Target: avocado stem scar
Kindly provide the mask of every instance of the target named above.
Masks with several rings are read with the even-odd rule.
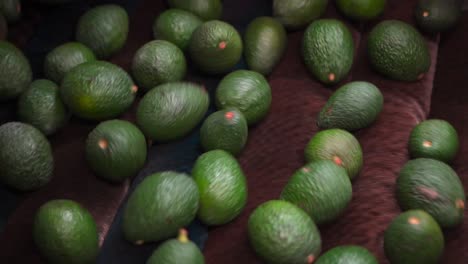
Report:
[[[432,142],[430,141],[423,141],[423,146],[426,147],[432,147]]]
[[[344,165],[343,164],[343,162],[341,158],[337,156],[333,156],[333,160],[335,163],[336,164],[340,166]]]
[[[302,171],[306,173],[311,171],[310,170],[310,169],[306,167],[302,168]]]
[[[137,245],[141,245],[144,244],[144,241],[142,240],[139,240],[135,241],[136,246]]]
[[[423,17],[428,17],[429,16],[429,12],[428,11],[424,11],[423,13]]]
[[[329,81],[334,81],[336,77],[334,73],[331,73],[328,75]]]
[[[418,225],[420,224],[420,220],[416,217],[411,217],[408,219],[408,223],[410,223],[412,225]]]
[[[102,149],[106,149],[108,147],[108,143],[107,140],[103,139],[100,139],[98,142],[99,147]]]
[[[221,41],[218,46],[220,48],[218,49],[224,50],[226,48],[227,44],[225,41]]]
[[[138,86],[134,85],[133,85],[131,89],[133,93],[134,93],[138,92]]]
[[[307,262],[308,264],[312,264],[315,260],[315,256],[311,254],[311,256],[310,254],[307,258]]]
[[[437,199],[439,195],[437,191],[426,187],[418,187],[418,191],[423,195],[429,199],[433,199],[431,200]]]
[[[229,120],[232,120],[234,118],[235,114],[232,112],[230,111],[225,113],[225,118]]]
[[[188,237],[188,233],[186,229],[183,228],[179,230],[178,240],[183,243],[185,243],[189,241]]]
[[[465,208],[465,204],[463,200],[459,199],[457,199],[455,203],[456,203],[456,207],[460,209],[464,209]]]

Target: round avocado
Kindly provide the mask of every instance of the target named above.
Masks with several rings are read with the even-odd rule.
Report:
[[[134,101],[138,88],[134,85],[130,76],[121,67],[105,61],[92,61],[78,65],[67,73],[63,79],[60,91],[62,99],[72,113],[81,118],[94,121],[108,119],[117,117],[128,109]]]
[[[385,255],[391,263],[432,264],[438,263],[444,249],[444,236],[437,222],[428,214],[424,211],[420,210],[410,210],[402,213],[393,220],[387,228],[384,234],[384,247]]]
[[[268,263],[274,264],[287,263],[312,263],[318,256],[321,250],[321,239],[319,231],[317,227],[310,217],[301,209],[293,204],[286,201],[276,200],[270,200],[259,205],[251,214],[248,221],[248,235],[250,242],[256,254]]]
[[[220,74],[229,72],[241,59],[243,50],[243,44],[240,35],[234,27],[225,22],[217,20],[213,20],[204,23],[193,32],[189,45],[189,53],[194,63],[198,68],[201,71],[208,74]]]
[[[328,129],[319,132],[312,137],[305,149],[305,158],[307,162],[312,162],[322,160],[330,160],[345,169],[350,179],[352,180],[357,176],[363,165],[363,155],[361,146],[358,140],[354,136],[353,134],[341,129]]]
[[[299,29],[309,24],[314,20],[322,16],[326,9],[328,4],[328,0],[273,0],[273,16],[279,20],[286,28],[290,30],[294,30]]]
[[[6,20],[4,16],[0,13],[0,40],[5,40],[7,38],[8,34],[8,25]]]
[[[12,188],[22,191],[30,191],[38,189],[47,184],[52,178],[54,167],[54,160],[50,144],[45,136],[37,129],[31,125],[19,122],[9,122],[0,126],[0,168],[0,181]]]
[[[377,72],[391,79],[402,81],[414,81],[422,79],[429,69],[431,65],[431,58],[428,47],[424,38],[414,27],[404,22],[397,20],[385,20],[376,25],[369,34],[367,44],[368,57],[371,65]]]
[[[419,0],[416,6],[414,13],[415,18],[418,26],[422,30],[429,33],[437,33],[444,32],[454,27],[458,22],[462,14],[462,6],[460,3],[463,1],[455,0]]]
[[[317,264],[377,264],[379,263],[374,255],[367,249],[363,247],[354,245],[345,245],[343,246],[338,246],[333,248],[322,254],[316,262],[313,263]]]
[[[336,0],[336,4],[339,10],[347,17],[353,20],[358,21],[367,21],[375,19],[383,13],[386,5],[386,0]]]
[[[166,171],[153,174],[145,178],[135,189],[130,195],[124,209],[122,228],[124,236],[127,240],[141,246],[144,242],[158,242],[169,238],[176,235],[179,229],[188,225],[196,216],[199,205],[199,192],[196,183],[188,174],[171,171]]]
[[[33,225],[33,236],[35,244],[43,256],[47,259],[49,263],[58,264],[90,264],[95,263],[99,250],[98,230],[92,215],[81,205],[75,201],[63,199],[57,199],[48,201],[40,207],[36,213]]]
[[[82,44],[77,42],[68,42],[57,47],[48,53],[45,58],[44,65],[44,72],[47,78],[59,84],[61,83],[65,74],[78,65],[89,61],[93,61],[96,59],[94,54],[89,48]]]
[[[135,175],[144,165],[147,157],[147,147],[146,140],[142,132],[134,125],[128,121],[115,119],[102,122],[93,129],[89,134],[86,141],[86,158],[87,162],[93,171],[101,178],[114,182],[121,182],[130,177]]]
[[[9,23],[13,23],[17,22],[21,19],[22,15],[22,6],[20,0],[2,0],[0,3],[0,10],[3,15]]]
[[[27,89],[32,81],[32,70],[29,62],[22,52],[12,44],[6,41],[0,41],[0,102],[2,102],[17,98],[21,93]]]
[[[179,9],[168,9],[159,15],[154,22],[153,27],[153,34],[155,39],[164,40],[168,41],[179,47],[183,51],[187,50],[191,37],[193,33],[203,22],[200,18],[193,14],[187,11]]]
[[[207,112],[209,104],[209,96],[204,88],[193,83],[185,82],[174,82],[161,85],[149,91],[142,99],[139,104],[137,111],[137,124],[146,136],[151,139],[161,142],[174,140],[185,136],[195,128],[201,121]]]
[[[23,93],[19,98],[17,105],[17,112],[19,120],[25,123],[29,123],[39,129],[44,134],[48,136],[53,134],[67,123],[70,117],[69,113],[62,101],[59,92],[59,87],[51,81],[44,79],[40,79],[31,83],[30,88]]]
[[[181,81],[186,76],[187,67],[184,53],[176,45],[164,40],[154,40],[147,43],[137,50],[132,62],[131,68],[132,74],[138,85],[147,91],[161,84],[171,82]]]
[[[109,57],[122,49],[126,42],[128,36],[129,26],[129,22],[128,15],[125,9],[118,5],[112,4],[103,4],[95,7],[89,10],[81,16],[78,22],[76,32],[76,40],[89,47],[99,59],[105,59]]]
[[[222,15],[223,8],[222,4],[222,0],[168,0],[169,6],[173,8],[176,8],[188,11],[194,14],[202,19],[206,21],[220,19]]]
[[[268,82],[264,76],[254,71],[244,70],[238,70],[226,75],[220,82],[217,87],[215,96],[216,98],[215,102],[218,109],[235,108],[239,109],[246,119],[248,124],[252,125],[261,121],[268,114],[271,104],[272,98],[271,89]]]

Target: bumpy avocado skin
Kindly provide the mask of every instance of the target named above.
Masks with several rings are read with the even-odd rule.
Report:
[[[0,102],[8,101],[16,98],[24,91],[28,88],[32,80],[32,70],[28,59],[24,56],[23,52],[7,41],[0,41]]]
[[[286,0],[288,1],[280,0],[273,0],[273,16],[279,20],[287,29],[292,30],[296,30],[302,28],[323,15],[325,11],[328,4],[328,0]]]
[[[367,249],[363,247],[354,245],[345,245],[341,246],[338,246],[331,249],[326,252],[319,257],[315,264],[377,264],[379,263],[374,255]]]
[[[182,9],[190,12],[196,15],[202,19],[206,21],[220,19],[222,15],[223,9],[222,0],[168,0],[169,6],[176,8]]]

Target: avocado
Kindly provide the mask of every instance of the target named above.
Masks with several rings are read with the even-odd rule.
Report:
[[[341,13],[347,17],[355,21],[367,21],[375,19],[383,13],[386,5],[386,0],[336,0],[336,4]]]
[[[234,155],[238,155],[243,149],[247,141],[248,135],[248,127],[246,119],[240,111],[234,108],[232,109],[226,109],[215,112],[208,116],[203,123],[200,130],[200,139],[202,147],[206,151],[218,149],[224,150]]]
[[[374,255],[367,249],[363,247],[355,245],[345,245],[341,246],[338,246],[331,249],[326,252],[319,257],[315,264],[377,264],[379,263]]]
[[[114,118],[126,111],[130,107],[134,100],[138,89],[133,83],[132,79],[123,69],[116,65],[105,61],[91,61],[79,65],[68,72],[63,79],[61,87],[61,98],[73,114],[83,119],[95,121]]]
[[[381,74],[391,79],[409,82],[422,79],[429,69],[431,65],[431,58],[428,47],[425,40],[419,32],[412,26],[404,22],[397,20],[385,20],[376,25],[369,34],[367,42],[367,48],[368,58],[372,67]]]
[[[200,207],[198,213],[198,218],[205,224],[209,226],[221,225],[226,224],[238,216],[244,208],[246,204],[248,196],[246,178],[240,165],[233,155],[223,150],[211,150],[199,156],[194,165],[192,171],[192,175],[198,187],[200,194]]]
[[[147,176],[135,189],[130,195],[124,209],[122,228],[124,236],[127,240],[141,246],[144,242],[156,242],[167,239],[176,235],[179,229],[189,224],[196,216],[199,205],[199,192],[196,184],[190,176],[184,173],[180,173],[173,171],[164,171]]]
[[[19,49],[9,42],[5,41],[0,41],[0,102],[2,102],[17,98],[21,93],[27,89],[32,81],[32,70],[29,61]]]
[[[85,62],[92,61],[96,60],[94,53],[86,46],[78,42],[69,42],[59,46],[55,48],[46,55],[44,63],[44,70],[45,76],[56,83],[60,84],[64,76],[68,72],[76,66]]]
[[[186,51],[188,47],[192,34],[203,22],[200,18],[193,14],[187,11],[179,9],[168,9],[159,15],[154,22],[153,27],[153,35],[155,39],[164,40],[168,41],[179,47],[182,51]]]
[[[308,143],[305,149],[305,158],[307,162],[312,162],[322,160],[330,160],[345,169],[350,179],[352,180],[357,176],[363,165],[363,155],[361,146],[358,140],[354,136],[353,134],[341,129],[328,129],[326,130],[320,131],[313,136]]]
[[[4,16],[0,13],[0,40],[5,40],[7,38],[8,34],[8,25],[6,20]]]
[[[39,129],[45,135],[51,135],[64,126],[65,126],[69,119],[70,115],[60,97],[59,88],[56,84],[51,81],[44,79],[39,79],[31,83],[30,88],[23,93],[19,98],[17,105],[17,112],[19,120],[25,123],[29,123]]]
[[[401,170],[397,182],[397,189],[396,194],[399,204],[403,210],[420,209],[429,213],[439,224],[443,228],[448,228],[456,226],[462,223],[464,214],[464,209],[466,200],[464,190],[459,178],[455,171],[449,166],[441,161],[425,158],[418,158],[407,162]]]
[[[351,182],[345,170],[331,161],[327,160],[319,160],[305,165],[294,173],[282,191],[280,196],[282,200],[288,201],[298,206],[308,213],[314,222],[318,225],[329,223],[341,215],[351,200],[352,194],[352,187]]]
[[[308,215],[301,209],[293,204],[286,201],[278,200],[270,200],[259,205],[251,214],[248,221],[248,235],[251,245],[258,256],[268,263],[272,264],[295,263],[306,263],[311,264],[318,256],[321,250],[321,237],[316,225]]]
[[[147,147],[146,140],[142,132],[134,125],[128,121],[115,119],[102,122],[95,127],[89,134],[86,141],[86,159],[88,164],[95,173],[102,178],[114,182],[121,182],[130,177],[135,175],[144,165],[147,157]]]
[[[410,210],[402,213],[392,220],[390,224],[387,228],[384,234],[384,247],[385,255],[391,263],[400,264],[434,264],[438,263],[444,249],[444,237],[440,227],[431,215],[421,210]]]
[[[217,20],[213,20],[204,23],[193,32],[189,45],[189,52],[194,64],[197,66],[200,71],[209,74],[221,74],[229,72],[241,59],[243,50],[243,44],[240,35],[234,27],[225,22]]]
[[[184,137],[194,129],[201,121],[204,117],[208,109],[210,99],[206,90],[202,87],[196,84],[188,82],[174,82],[161,85],[151,90],[143,97],[138,106],[137,113],[137,124],[146,136],[152,140],[162,142],[169,141]]]
[[[280,24],[277,20],[270,17],[258,17],[249,24],[244,35],[244,55],[247,65],[250,70],[256,71],[264,75],[268,75],[278,63],[282,57],[286,49],[287,43],[287,37],[286,32],[282,24]]]
[[[447,121],[439,119],[430,119],[420,123],[416,126],[415,126],[411,132],[409,142],[409,151],[412,158],[430,158],[439,160],[445,162],[451,162],[455,157],[459,148],[459,141],[457,132],[453,126]]]
[[[131,71],[134,78],[138,85],[147,91],[163,83],[180,81],[186,76],[187,67],[184,54],[176,45],[164,40],[154,40],[145,44],[140,48],[137,51],[132,60]]]
[[[173,8],[176,8],[188,11],[194,14],[202,19],[206,21],[220,19],[222,15],[223,8],[222,4],[222,0],[168,0],[169,6]]]
[[[417,24],[422,31],[430,33],[439,33],[444,32],[454,27],[458,22],[462,14],[462,6],[460,3],[463,1],[455,0],[419,0],[416,6],[414,13],[415,19]]]
[[[317,118],[317,124],[319,128],[323,129],[338,128],[349,131],[354,131],[365,128],[371,125],[375,122],[382,110],[384,101],[383,96],[379,89],[371,83],[362,81],[353,81],[342,86],[333,93],[321,110]]]
[[[215,102],[218,109],[235,108],[239,109],[243,114],[249,125],[253,125],[261,121],[268,114],[271,104],[272,98],[271,89],[268,82],[264,76],[254,71],[244,70],[237,70],[226,75],[219,83],[215,95]]]
[[[37,211],[34,218],[33,227],[33,237],[35,244],[43,256],[47,259],[49,263],[58,264],[66,264],[70,263],[77,264],[89,264],[96,263],[96,259],[99,249],[98,233],[97,226],[93,217],[88,210],[78,203],[72,200],[64,199],[50,200],[41,206]]]
[[[326,85],[333,85],[343,80],[348,74],[352,66],[354,58],[354,43],[352,35],[347,26],[340,21],[335,19],[321,19],[315,21],[308,26],[304,34],[302,42],[302,56],[308,70],[321,82]]]
[[[89,47],[99,59],[106,59],[122,49],[126,42],[128,36],[129,26],[129,20],[128,15],[125,9],[118,5],[112,4],[103,4],[95,7],[89,10],[81,16],[78,22],[76,32],[76,40]]]
[[[323,15],[326,9],[328,4],[328,0],[273,0],[273,16],[281,22],[287,29],[292,30],[296,30],[301,28],[309,24],[314,20],[317,19]]]
[[[19,0],[2,0],[0,3],[0,11],[9,23],[13,23],[17,22],[21,19],[22,15],[22,8],[21,1]]]
[[[203,264],[205,263],[203,254],[202,253],[195,243],[189,240],[186,229],[181,229],[177,238],[168,240],[163,243],[155,250],[145,264],[179,263],[190,264]]]
[[[0,126],[0,168],[0,181],[8,186],[20,191],[31,191],[36,190],[44,186],[51,180],[54,168],[54,159],[52,155],[52,150],[50,144],[45,136],[37,129],[31,125],[19,122],[9,122]]]

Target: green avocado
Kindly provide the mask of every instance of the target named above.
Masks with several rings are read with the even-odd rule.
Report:
[[[94,219],[87,209],[75,201],[63,199],[49,200],[39,208],[35,216],[33,226],[33,235],[34,241],[40,252],[51,264],[91,264],[95,263],[99,250],[98,229]]]
[[[203,22],[200,18],[193,14],[187,11],[179,9],[168,9],[159,15],[154,22],[153,27],[153,34],[155,39],[164,40],[168,41],[179,47],[183,51],[187,50],[191,37],[193,33]]]
[[[454,27],[458,23],[463,11],[461,6],[462,1],[456,0],[419,0],[416,6],[414,13],[415,19],[419,28],[425,32],[432,33],[437,33],[444,32]]]
[[[19,49],[9,42],[5,41],[0,41],[0,102],[2,102],[17,98],[21,93],[27,89],[32,81],[32,70],[29,61]]]
[[[164,83],[180,81],[185,77],[187,69],[186,60],[183,51],[179,49],[176,45],[164,40],[154,40],[145,44],[139,49],[137,51],[132,61],[131,70],[133,76],[138,85],[147,91],[159,85]]]
[[[438,222],[441,227],[446,228],[454,227],[461,224],[463,219],[466,200],[464,190],[459,178],[455,171],[449,166],[441,161],[425,158],[418,158],[407,162],[401,170],[397,182],[397,189],[396,194],[399,204],[403,210],[420,209],[429,213]]]
[[[352,187],[351,182],[345,170],[331,161],[327,160],[321,160],[309,163],[295,172],[281,192],[281,199],[291,202],[306,211],[317,225],[330,223],[341,215],[351,200],[352,196]]]
[[[22,15],[22,8],[21,1],[19,0],[2,0],[0,3],[0,11],[9,23],[13,23],[17,22],[21,19]]]
[[[106,59],[122,49],[126,42],[128,36],[129,26],[129,20],[128,15],[125,9],[118,5],[112,4],[103,4],[95,7],[89,10],[81,16],[78,22],[76,32],[76,40],[89,47],[99,59]]]
[[[176,235],[179,229],[188,225],[196,216],[199,205],[199,192],[196,184],[190,176],[184,173],[180,173],[173,171],[166,171],[147,176],[135,189],[130,195],[124,209],[122,228],[124,236],[127,240],[141,246],[144,242],[158,242],[169,238]]]
[[[282,57],[286,49],[287,43],[287,37],[286,32],[282,24],[275,19],[270,17],[258,17],[249,24],[244,34],[244,55],[247,65],[250,70],[256,71],[264,75],[268,75],[278,63]]]
[[[344,245],[342,246],[338,246],[333,248],[322,254],[316,262],[313,263],[317,264],[379,264],[379,263],[375,256],[367,249],[363,247],[354,245]]]
[[[258,123],[268,114],[271,104],[272,98],[271,89],[268,82],[264,76],[254,71],[244,70],[237,70],[226,75],[220,82],[216,90],[215,98],[216,98],[215,102],[218,109],[235,108],[239,109],[243,114],[246,119],[248,124],[251,125]]]
[[[334,19],[321,19],[315,21],[308,26],[304,34],[302,44],[302,53],[303,59],[308,70],[321,82],[327,85],[333,85],[343,80],[348,74],[352,66],[354,58],[354,41],[351,33],[345,24],[338,20]]]
[[[200,207],[198,213],[198,219],[208,226],[223,225],[228,223],[238,216],[244,208],[246,204],[248,196],[246,178],[240,165],[237,161],[234,156],[223,150],[213,150],[205,153],[198,157],[192,170],[193,177],[198,186],[200,194]]]
[[[169,141],[184,137],[194,129],[202,120],[208,109],[210,99],[208,94],[204,88],[196,84],[187,82],[175,82],[163,84],[147,92],[140,102],[137,111],[137,124],[146,136],[152,140],[162,142]]]
[[[193,32],[189,45],[189,52],[194,64],[195,64],[200,71],[209,74],[221,74],[229,72],[241,59],[243,50],[243,45],[241,37],[235,28],[231,25],[225,22],[217,20],[213,20],[204,23]]]
[[[54,167],[54,160],[50,144],[45,136],[37,129],[31,125],[19,122],[9,122],[0,126],[0,168],[0,181],[8,186],[20,191],[30,191],[39,189],[48,183],[52,178]]]
[[[317,19],[323,15],[326,9],[328,4],[328,0],[273,0],[273,16],[279,20],[286,28],[292,30],[296,30],[301,28],[309,24],[314,20]]]
[[[312,162],[322,160],[331,160],[336,164],[343,167],[346,171],[350,179],[353,180],[359,173],[363,165],[363,154],[361,146],[358,140],[354,136],[353,134],[341,129],[328,129],[316,133],[310,140],[305,149],[305,158],[307,162]]]
[[[383,108],[384,99],[382,94],[378,88],[371,83],[362,81],[353,81],[342,86],[333,93],[321,110],[317,119],[317,124],[319,128],[323,129],[338,128],[349,131],[354,131],[365,128],[371,125],[376,121]]]
[[[431,58],[428,47],[424,38],[414,27],[404,22],[397,20],[385,20],[376,25],[369,34],[367,42],[367,51],[369,60],[371,65],[376,71],[389,78],[400,81],[414,81],[422,79],[429,69],[431,65]]]
[[[57,47],[48,53],[45,58],[44,65],[44,72],[47,78],[59,84],[61,83],[65,74],[75,67],[85,62],[92,61],[96,59],[94,54],[89,48],[82,44],[77,42],[68,42]]]
[[[222,15],[223,8],[222,4],[222,0],[168,0],[169,6],[173,8],[176,8],[188,11],[196,15],[205,21],[212,20],[220,19]]]
[[[339,10],[347,17],[355,21],[367,21],[375,19],[383,13],[386,6],[386,0],[336,0],[336,4]]]
[[[31,83],[30,88],[23,93],[19,98],[17,105],[17,112],[19,120],[25,123],[29,123],[39,129],[44,134],[48,136],[53,134],[67,123],[70,117],[70,115],[60,97],[59,88],[56,84],[51,81],[44,79],[40,79]]]
[[[116,65],[105,61],[91,61],[78,65],[67,73],[64,78],[60,89],[61,93],[61,98],[73,114],[83,119],[95,121],[114,118],[120,115],[130,107],[135,99],[138,88],[134,84],[130,76],[123,69]]]
[[[4,16],[0,13],[0,40],[5,40],[7,38],[8,34],[8,25],[6,20]]]
[[[146,140],[142,132],[134,125],[128,121],[115,119],[102,122],[93,129],[89,134],[86,141],[86,158],[87,162],[93,171],[101,178],[114,182],[121,182],[130,177],[135,175],[144,165],[147,157],[147,147]]]
[[[318,256],[321,250],[321,238],[320,233],[312,219],[301,209],[293,204],[286,201],[278,200],[270,200],[259,205],[251,214],[248,221],[248,235],[250,242],[256,254],[269,264],[283,264],[288,263],[292,264],[307,263],[312,263]]]
[[[384,247],[385,255],[391,263],[400,264],[434,264],[439,263],[439,260],[443,253],[444,247],[444,237],[440,227],[433,217],[424,211],[420,210],[410,210],[402,213],[393,220],[387,228],[384,234]]]

